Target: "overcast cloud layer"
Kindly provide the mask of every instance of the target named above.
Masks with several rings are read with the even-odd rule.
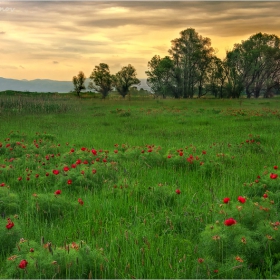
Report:
[[[222,59],[225,55],[225,51],[232,48],[234,43],[238,43],[257,32],[272,33],[280,36],[280,21],[279,16],[280,2],[190,2],[186,1],[174,2],[150,2],[146,1],[124,2],[92,2],[55,2],[51,1],[47,2],[36,1],[28,2],[0,2],[0,76],[8,78],[25,79],[33,79],[37,78],[46,79],[69,80],[80,71],[84,71],[88,78],[95,66],[102,62],[109,64],[112,73],[119,71],[121,67],[131,63],[137,70],[139,78],[146,78],[145,73],[148,61],[156,54],[163,56],[167,55],[171,40],[179,37],[179,32],[190,27],[194,28],[202,36],[211,38],[213,47],[218,50],[217,55]]]

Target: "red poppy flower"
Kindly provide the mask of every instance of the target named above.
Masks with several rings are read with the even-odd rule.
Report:
[[[94,149],[91,150],[93,151],[91,151],[93,155],[96,155],[97,153],[98,152]]]
[[[181,194],[181,191],[178,189],[177,188],[175,192],[178,194]]]
[[[73,148],[69,151],[72,153],[75,151]]]
[[[278,170],[278,166],[277,166],[272,167],[276,170],[277,168]]]
[[[76,168],[76,164],[72,164],[71,166],[72,168]]]
[[[62,169],[66,172],[70,170],[70,168],[66,166]]]
[[[243,204],[246,202],[246,198],[245,198],[241,196],[239,196],[238,199],[239,202]]]
[[[18,177],[18,181],[21,181],[22,179],[22,177]]]
[[[70,178],[67,182],[68,185],[71,185],[72,184],[72,180]]]
[[[25,269],[28,263],[26,260],[21,260],[19,266],[20,269]]]
[[[85,160],[84,159],[83,164],[88,164],[88,162],[89,161]]]
[[[183,156],[183,152],[180,152],[179,155],[182,156]]]
[[[276,179],[278,176],[278,174],[271,173],[270,176],[271,179]]]
[[[81,206],[82,205],[84,204],[83,200],[80,198],[79,197],[78,202]]]
[[[114,150],[114,153],[118,153],[118,150]]]
[[[84,147],[82,147],[81,150],[84,151],[87,149]]]
[[[6,227],[8,230],[12,228],[14,225],[14,224],[9,217],[7,220],[8,222],[6,226]]]
[[[223,201],[226,205],[230,200],[230,198],[226,197],[226,199],[225,197]]]
[[[202,154],[206,154],[206,151],[204,150],[203,149]]]
[[[105,159],[104,157],[103,162],[107,162],[106,157]]]
[[[234,218],[230,218],[226,220],[225,219],[224,223],[226,226],[230,226],[236,224],[237,223],[236,220],[232,219]]]
[[[81,164],[82,162],[79,158],[76,162],[77,165]]]
[[[5,183],[1,183],[0,186],[0,187],[4,187],[5,185]]]
[[[82,169],[81,174],[84,175],[85,171],[83,170]]]
[[[49,176],[49,173],[47,171],[46,176]]]
[[[60,195],[61,194],[61,190],[57,190],[53,193],[56,195]]]
[[[264,198],[268,198],[268,194],[267,196],[266,192],[263,196]]]
[[[60,174],[59,173],[59,170],[53,170],[53,174],[56,175]]]
[[[168,155],[167,158],[171,158],[171,155]]]
[[[93,169],[92,172],[94,175],[96,173],[96,169]]]

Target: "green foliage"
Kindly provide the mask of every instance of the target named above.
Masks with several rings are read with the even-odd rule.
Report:
[[[110,277],[110,274],[106,275],[108,269],[101,250],[91,249],[84,241],[74,242],[67,244],[66,243],[61,246],[57,246],[49,242],[45,244],[39,245],[36,241],[30,240],[22,240],[17,246],[13,253],[14,253],[6,262],[7,271],[6,272],[5,277],[10,279],[15,278],[28,279],[31,277],[37,279],[64,279],[69,278],[73,279],[88,278],[101,278],[105,275]],[[28,263],[25,269],[20,269],[18,266],[21,260],[26,260]]]

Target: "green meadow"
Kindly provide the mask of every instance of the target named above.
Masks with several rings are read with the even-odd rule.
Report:
[[[138,278],[249,279],[280,278],[280,231],[279,227],[280,192],[279,174],[280,162],[280,99],[276,97],[271,99],[154,99],[149,96],[133,96],[123,99],[113,95],[105,101],[90,95],[79,98],[66,94],[36,94],[6,95],[0,94],[0,205],[1,211],[0,228],[0,278],[45,279]]]

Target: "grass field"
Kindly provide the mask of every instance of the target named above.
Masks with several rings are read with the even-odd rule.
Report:
[[[280,99],[218,100],[214,99],[170,100],[142,98],[127,100],[101,100],[94,98],[74,98],[68,95],[26,96],[0,95],[0,165],[1,251],[0,278],[201,278],[280,278],[280,234],[278,230],[280,202],[278,168],[280,164]],[[229,225],[228,218],[233,218],[234,223]]]

